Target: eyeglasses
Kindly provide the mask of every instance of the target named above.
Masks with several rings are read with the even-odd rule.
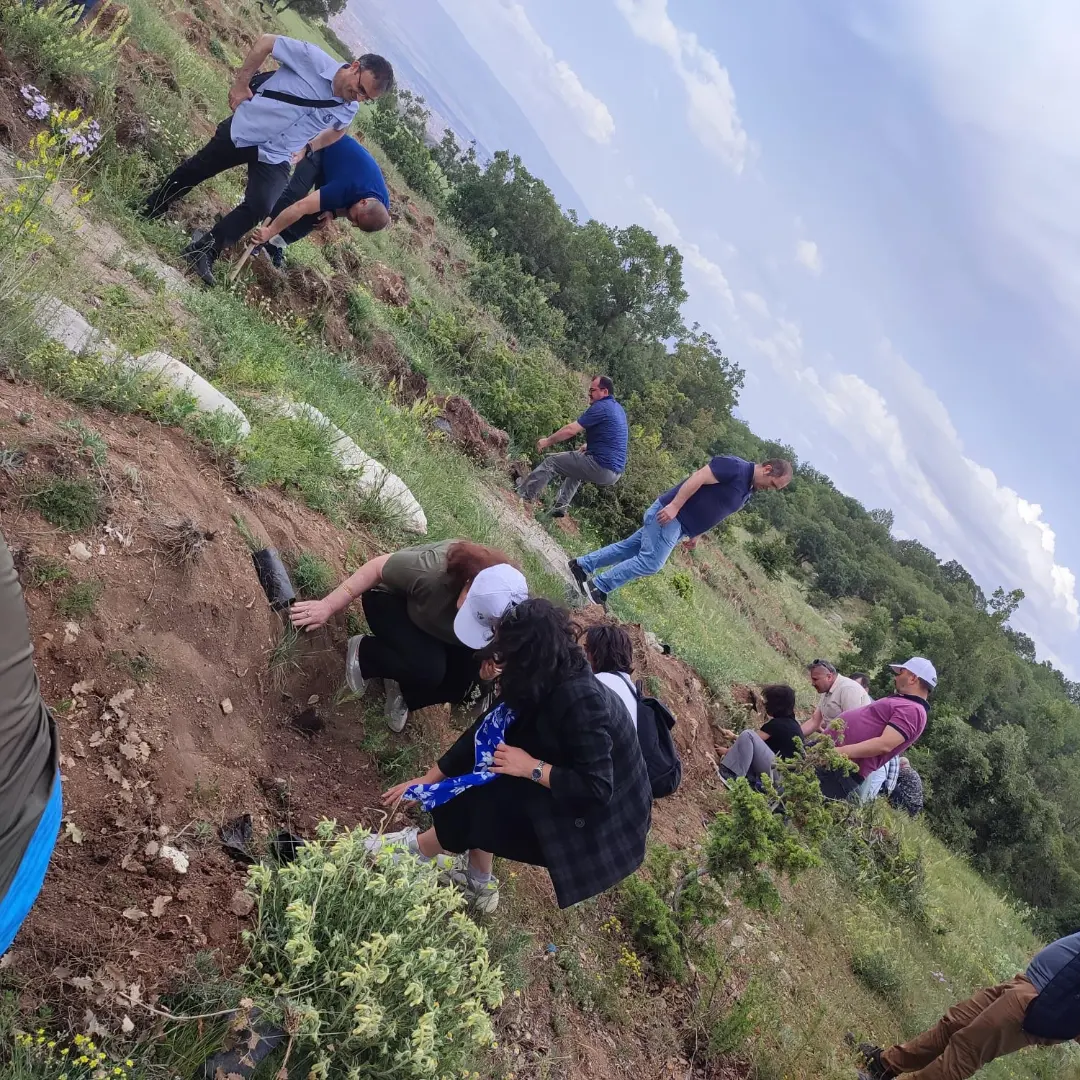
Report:
[[[815,659],[809,666],[810,670],[820,667],[825,669],[831,673],[835,673],[836,669],[829,661],[822,659]]]

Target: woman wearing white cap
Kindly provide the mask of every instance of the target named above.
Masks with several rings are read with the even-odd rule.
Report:
[[[402,732],[410,711],[441,703],[457,704],[465,699],[482,670],[476,652],[489,644],[499,617],[529,596],[525,578],[502,551],[462,540],[447,540],[406,549],[368,561],[324,599],[294,603],[291,613],[292,624],[312,631],[359,597],[372,634],[350,637],[346,659],[346,682],[355,693],[363,693],[367,679],[383,678],[386,689],[386,717],[391,731]]]
[[[857,771],[849,773],[838,770],[818,769],[818,777],[823,795],[828,799],[844,800],[859,788],[862,782],[879,768],[908,749],[923,733],[927,721],[929,693],[937,684],[936,670],[930,661],[921,657],[914,657],[905,663],[889,665],[895,676],[895,693],[864,706],[844,712],[838,718],[844,727],[837,740],[837,752],[857,765]]]

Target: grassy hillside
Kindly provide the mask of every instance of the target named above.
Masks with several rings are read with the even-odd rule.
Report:
[[[227,526],[234,514],[295,538],[334,573],[409,539],[377,500],[357,500],[329,455],[325,435],[275,418],[267,399],[282,394],[314,405],[407,482],[427,512],[431,538],[460,535],[503,545],[523,563],[533,589],[558,598],[564,591],[527,545],[500,529],[490,507],[491,492],[507,486],[505,462],[462,452],[467,443],[437,425],[439,397],[469,389],[468,378],[448,360],[437,317],[444,313],[510,341],[511,336],[465,287],[474,252],[382,158],[402,216],[391,231],[371,236],[343,232],[294,246],[284,279],[257,265],[233,288],[164,290],[153,267],[176,263],[188,229],[239,199],[238,176],[220,177],[163,223],[145,224],[134,213],[140,189],[203,138],[221,114],[230,65],[263,25],[250,5],[131,0],[130,42],[109,69],[84,84],[64,75],[38,35],[11,52],[15,74],[58,96],[79,94],[113,131],[84,178],[95,195],[80,209],[85,225],[43,202],[38,218],[56,242],[28,253],[0,227],[0,296],[8,310],[0,357],[18,383],[0,388],[3,448],[29,448],[131,509],[142,470],[166,507],[197,492],[202,513]],[[922,828],[879,808],[873,820],[856,819],[823,841],[818,865],[780,887],[784,906],[772,915],[749,909],[729,890],[700,932],[702,948],[680,982],[665,977],[631,930],[626,895],[609,895],[567,912],[555,911],[541,873],[502,867],[508,901],[485,930],[506,977],[506,1000],[496,1017],[499,1044],[476,1057],[474,1075],[499,1078],[669,1076],[818,1080],[852,1076],[845,1032],[885,1042],[916,1032],[971,989],[1015,974],[1038,946],[1027,916]],[[851,646],[843,620],[807,604],[807,584],[788,573],[772,581],[748,552],[739,528],[617,595],[612,611],[660,636],[693,671],[644,649],[640,658],[679,713],[688,766],[687,790],[657,807],[657,835],[692,854],[706,823],[726,807],[700,747],[712,747],[721,727],[749,721],[734,685],[788,680],[810,706],[805,662]],[[206,933],[237,881],[229,869],[201,896],[203,945],[176,937],[182,992],[162,999],[170,1011],[211,1021],[153,1027],[162,1018],[109,995],[90,1000],[111,1051],[133,1055],[130,1076],[188,1075],[221,1030],[212,1015],[238,1000],[238,935],[219,940]],[[334,697],[334,724],[326,735],[288,745],[303,764],[270,758],[266,770],[297,768],[318,811],[378,825],[371,810],[378,787],[424,766],[451,727],[441,714],[400,742],[385,736],[377,715]],[[103,366],[45,345],[25,317],[27,302],[39,292],[62,296],[125,350],[165,349],[189,363],[240,404],[253,423],[250,439],[203,422],[151,385],[125,385]],[[70,978],[97,978],[105,940],[87,932],[86,948],[54,918],[56,894],[17,945],[51,957],[60,944],[86,968],[11,971],[10,1029],[81,1029],[88,1001]],[[71,539],[12,499],[4,503],[3,529],[26,546],[37,581],[30,603],[35,630],[63,637],[61,610],[69,585],[44,581]],[[236,685],[263,683],[283,654],[285,667],[318,666],[329,699],[340,641],[303,653],[269,624],[251,632],[252,613],[217,652],[236,666]],[[147,582],[109,581],[84,614],[84,638],[104,638],[103,661],[124,665],[159,578],[145,554]],[[259,788],[253,766],[243,778],[197,779],[175,792],[173,818],[207,866],[213,866],[216,824]],[[158,690],[162,745],[182,727],[187,751],[200,738],[196,704],[178,671],[193,650],[185,638],[176,649],[139,663],[150,684],[187,693],[179,705]],[[1080,1077],[1075,1054],[1054,1049],[1000,1061],[983,1074],[998,1080]],[[68,834],[61,869],[80,867],[95,904],[102,881],[127,883],[118,858],[101,869]],[[73,760],[70,813],[78,815],[110,785]],[[25,1080],[59,1076],[7,1038],[6,1074]],[[66,746],[84,738],[71,690],[55,679]],[[600,542],[587,523],[551,534],[571,554]],[[164,120],[128,138],[114,88],[125,106]],[[116,954],[127,979],[148,978],[149,962],[136,947]],[[279,28],[326,46],[317,29],[287,12]],[[243,730],[251,748],[274,744],[278,728]],[[37,128],[26,122],[12,140],[20,154]],[[223,543],[238,565],[247,554],[232,533]],[[112,833],[125,808],[114,806],[100,829]],[[264,705],[289,715],[272,683]],[[163,462],[187,469],[170,490]],[[97,463],[99,441],[124,468]],[[124,238],[124,247],[105,250],[106,229]],[[414,304],[393,301],[400,279]],[[310,689],[297,680],[287,684],[297,700]],[[217,709],[205,728],[222,735]],[[177,571],[173,588],[196,591]],[[219,602],[242,578],[217,587]]]

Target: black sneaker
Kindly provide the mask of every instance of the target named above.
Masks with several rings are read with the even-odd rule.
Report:
[[[587,599],[589,594],[587,589],[588,575],[579,565],[576,559],[570,559],[567,564],[568,569],[581,592]]]
[[[866,1043],[859,1043],[857,1047],[859,1054],[863,1057],[867,1071],[861,1075],[865,1076],[870,1080],[888,1080],[895,1076],[894,1072],[880,1060],[884,1050],[877,1045]]]
[[[607,594],[602,591],[592,582],[587,582],[584,588],[586,592],[587,597],[590,601],[599,605],[606,611],[607,609]]]
[[[182,253],[182,257],[188,265],[204,283],[212,287],[217,283],[212,270],[213,263],[215,256],[213,242],[209,234],[198,229],[192,236],[192,240]]]
[[[567,507],[554,507],[549,514],[552,519],[563,518],[567,515],[568,510]]]
[[[284,269],[285,263],[285,249],[276,245],[271,243],[266,243],[263,247],[272,264],[276,269],[280,270]]]

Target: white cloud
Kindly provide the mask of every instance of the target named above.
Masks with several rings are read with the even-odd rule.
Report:
[[[616,0],[616,5],[638,38],[660,49],[669,56],[687,94],[687,118],[693,132],[704,146],[723,160],[737,173],[741,172],[752,148],[737,109],[734,90],[728,72],[719,62],[713,52],[702,45],[695,34],[678,28],[667,13],[667,0]]]
[[[795,250],[795,260],[816,276],[821,275],[823,268],[823,263],[818,246],[813,240],[802,239],[797,242]]]
[[[1031,6],[1008,0],[985,0],[977,4],[941,3],[936,0],[863,0],[854,29],[904,71],[904,79],[916,78],[913,93],[925,93],[949,129],[940,141],[947,141],[957,164],[964,202],[975,223],[970,240],[981,248],[980,270],[1035,300],[1076,341],[1080,336],[1080,173],[1076,102],[1080,100],[1080,66],[1076,62],[1076,43],[1080,38],[1080,6],[1072,0],[1043,0]]]
[[[771,314],[766,299],[756,292],[743,290],[740,294],[740,299],[745,307],[757,316],[764,318],[768,318]]]
[[[1021,587],[1027,596],[1012,623],[1032,635],[1044,656],[1058,656],[1063,642],[1080,628],[1080,604],[1075,573],[1055,560],[1056,537],[1041,508],[1000,482],[992,470],[970,459],[942,401],[890,343],[882,342],[876,358],[877,388],[859,376],[835,371],[822,374],[806,363],[800,326],[792,320],[775,318],[770,332],[763,337],[747,336],[748,344],[771,363],[778,375],[801,387],[801,397],[819,412],[824,422],[848,444],[847,467],[856,460],[859,471],[846,476],[851,492],[871,504],[892,506],[897,516],[897,534],[918,537],[944,560],[959,559],[986,590]]]
[[[726,276],[720,266],[705,255],[697,244],[686,239],[674,219],[668,211],[646,195],[643,200],[651,215],[654,228],[661,242],[679,247],[686,264],[698,272],[714,290],[730,305],[734,306],[734,297]]]
[[[577,74],[565,61],[557,59],[553,50],[541,36],[531,22],[524,8],[518,3],[497,4],[508,23],[536,55],[548,66],[552,87],[570,110],[575,114],[584,132],[598,143],[606,143],[611,139],[615,127],[612,115],[604,102],[585,88]]]

